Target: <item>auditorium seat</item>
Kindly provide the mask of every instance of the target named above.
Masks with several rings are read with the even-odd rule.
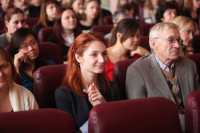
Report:
[[[193,54],[184,56],[194,61],[196,64],[199,75],[200,73],[200,53],[195,53]],[[200,82],[200,77],[199,80]]]
[[[140,40],[140,44],[139,45],[143,47],[149,51],[151,51],[149,44],[149,36],[141,36]]]
[[[111,32],[111,31],[113,27],[113,25],[96,25],[90,28],[91,33],[92,32],[99,32],[103,34],[104,35],[105,35]]]
[[[111,24],[112,25],[113,24],[112,20],[112,16],[105,16],[103,19],[105,25],[107,25]]]
[[[43,59],[53,60],[56,64],[63,64],[63,59],[61,54],[61,50],[59,46],[51,42],[39,42],[40,46],[39,44],[40,52],[40,57]]]
[[[127,99],[126,95],[125,88],[126,74],[128,66],[134,62],[135,60],[133,59],[129,59],[131,60],[118,61],[120,62],[115,63],[113,70],[113,77],[114,83],[115,81],[120,91],[120,95],[122,99]]]
[[[3,21],[1,18],[0,23],[0,30],[4,29],[5,27],[4,19]]]
[[[144,3],[139,3],[138,5],[138,9],[139,19],[141,22],[144,22],[143,11]]]
[[[194,35],[193,44],[194,49],[194,53],[200,53],[200,35]]]
[[[48,41],[48,38],[52,35],[53,31],[53,27],[45,27],[41,29],[40,29],[38,33],[38,40],[39,42],[43,42]]]
[[[4,29],[0,29],[0,35],[1,35],[6,32],[8,31]]]
[[[140,24],[141,30],[141,34],[144,36],[149,36],[150,30],[155,24],[149,24],[141,22],[138,24]]]
[[[61,83],[65,74],[66,66],[65,64],[59,64],[61,65],[57,65],[45,66],[41,67],[38,69],[36,71],[34,75],[34,93],[36,100],[38,103],[40,108],[56,108],[55,97],[55,90],[61,86]]]
[[[97,105],[98,106],[93,107],[89,114],[89,133],[181,133],[181,127],[176,106],[171,100],[161,97],[153,97],[149,98],[137,99],[117,101],[113,102],[109,102]]]
[[[185,109],[185,133],[200,133],[200,90],[196,91],[194,91],[189,94],[186,100]]]
[[[32,29],[38,22],[39,18],[26,18],[26,22],[30,29]]]
[[[76,131],[75,125],[71,115],[68,114],[60,110],[56,109],[40,109],[38,110],[26,111],[14,112],[0,113],[0,132],[3,133],[75,133]]]

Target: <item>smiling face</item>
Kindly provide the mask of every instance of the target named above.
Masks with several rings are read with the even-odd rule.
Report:
[[[181,40],[179,31],[176,29],[172,28],[166,29],[168,28],[164,28],[160,35],[159,35],[157,39],[155,39],[151,40],[151,45],[157,58],[162,62],[167,65],[168,63],[171,64],[174,60],[178,59],[179,56],[179,52],[180,44],[181,43],[177,42]],[[175,42],[172,40],[176,40]]]
[[[61,20],[61,24],[64,30],[74,30],[75,29],[77,25],[77,21],[76,16],[73,11],[69,9],[70,10],[66,10],[62,13]]]
[[[23,53],[27,56],[30,61],[35,60],[38,58],[39,54],[39,47],[38,43],[34,37],[33,35],[29,34],[26,38],[25,40],[20,46],[18,50],[18,51]]]
[[[180,35],[183,41],[183,45],[187,47],[190,46],[192,46],[192,44],[194,36],[195,29],[193,24],[191,24],[187,26],[181,30],[180,31]]]
[[[6,61],[6,60],[0,53],[0,89],[4,88],[8,88],[9,86],[9,84],[12,80],[12,70],[10,62]]]
[[[88,45],[88,48],[84,51],[82,56],[80,56],[76,54],[76,58],[79,63],[80,63],[81,73],[84,74],[86,73],[99,74],[103,72],[107,62],[107,53],[105,44],[99,41],[92,41],[85,45]]]
[[[136,50],[140,42],[140,37],[141,33],[140,35],[140,30],[138,29],[135,34],[135,35],[132,36],[128,38],[124,41],[123,40],[122,45],[125,49],[129,50],[133,51],[131,50]]]

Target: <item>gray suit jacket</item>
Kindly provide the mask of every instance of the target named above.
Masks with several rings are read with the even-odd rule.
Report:
[[[169,87],[163,74],[160,67],[157,62],[154,54],[151,54],[151,55],[143,57],[139,59],[130,65],[127,70],[126,79],[126,91],[128,99],[134,99],[148,97],[164,97],[170,99],[175,102],[174,98]],[[185,105],[185,101],[189,93],[195,90],[200,89],[199,82],[199,76],[197,71],[196,64],[192,61],[188,59],[183,57],[178,57],[180,58],[175,61],[175,71],[177,74],[181,91],[184,107]],[[183,115],[179,115],[182,127],[182,130],[184,130],[184,117]]]
[[[128,99],[133,99],[147,97],[164,97],[170,99],[175,102],[174,98],[169,87],[163,74],[155,58],[154,54],[151,54],[151,55],[143,57],[139,59],[130,65],[127,70],[126,81],[126,90]],[[175,61],[175,72],[177,73],[181,91],[184,105],[185,105],[185,101],[188,94],[193,91],[199,89],[200,89],[199,82],[199,78],[196,66],[194,62],[190,60],[183,57],[179,57],[179,59]]]

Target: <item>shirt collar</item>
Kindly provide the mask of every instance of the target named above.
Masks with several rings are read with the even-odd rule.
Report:
[[[170,73],[172,73],[172,72],[174,68],[174,63],[170,64],[172,65],[168,67],[169,66],[167,66],[163,63],[155,56],[157,62],[162,69]]]

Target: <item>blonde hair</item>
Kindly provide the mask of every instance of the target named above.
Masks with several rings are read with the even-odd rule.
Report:
[[[183,16],[179,16],[177,17],[171,22],[177,25],[179,29],[179,31],[180,31],[191,25],[193,25],[195,30],[195,33],[198,29],[198,25],[195,23],[196,22],[191,19],[187,17]]]

